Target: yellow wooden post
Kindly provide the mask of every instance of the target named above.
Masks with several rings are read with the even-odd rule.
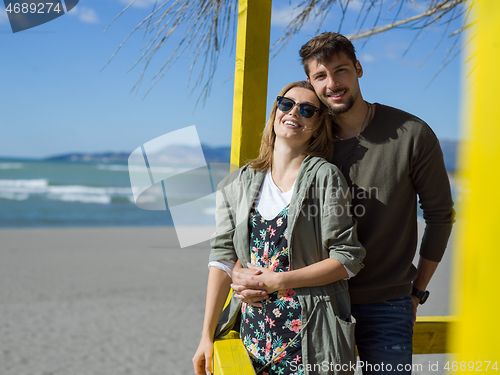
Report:
[[[234,93],[232,134],[231,155],[231,165],[242,166],[249,159],[257,156],[261,138],[260,134],[264,127],[265,122],[268,72],[270,35],[271,13],[272,0],[239,0],[239,6]]]
[[[272,0],[240,0],[239,5],[234,92],[231,155],[231,165],[242,166],[248,159],[257,157],[260,144],[260,136],[265,124],[270,38],[271,12]],[[213,369],[214,375],[242,374],[255,374],[248,355],[237,332],[232,332],[214,343],[214,356]],[[231,295],[229,294],[226,306]]]
[[[489,360],[489,370],[499,373],[493,368],[495,361],[500,368],[500,322],[498,316],[500,305],[498,294],[500,279],[499,225],[500,203],[499,195],[500,177],[500,117],[498,88],[500,87],[500,71],[498,64],[500,57],[500,2],[496,0],[478,0],[473,6],[474,19],[478,21],[468,36],[472,39],[472,52],[474,67],[469,67],[464,71],[468,75],[473,68],[473,76],[467,79],[464,104],[468,109],[465,120],[467,126],[465,146],[462,151],[462,178],[470,192],[465,198],[462,207],[458,207],[458,217],[461,222],[456,231],[457,252],[454,272],[455,308],[458,321],[453,330],[450,350],[459,354],[450,358],[450,365],[456,365],[452,370],[465,371],[469,373],[473,370],[486,371]]]

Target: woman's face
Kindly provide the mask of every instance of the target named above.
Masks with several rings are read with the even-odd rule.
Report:
[[[310,118],[305,118],[300,115],[299,110],[299,104],[309,104],[317,108],[320,108],[320,101],[314,92],[304,88],[294,87],[283,95],[285,97],[293,100],[296,104],[290,111],[285,113],[278,109],[276,111],[274,126],[276,137],[278,139],[301,146],[309,144],[310,140],[313,136],[314,132],[312,131],[317,123],[320,114],[316,113]]]

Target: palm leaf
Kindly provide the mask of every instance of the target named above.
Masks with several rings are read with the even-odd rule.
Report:
[[[150,38],[145,44],[142,53],[132,67],[143,66],[142,72],[132,90],[138,91],[151,62],[158,51],[176,34],[180,41],[153,76],[151,85],[144,96],[159,82],[181,56],[186,56],[191,61],[189,83],[193,72],[198,69],[198,74],[194,80],[193,89],[201,86],[201,93],[198,99],[206,100],[210,93],[214,76],[222,53],[228,48],[232,51],[235,45],[238,10],[238,0],[162,0],[155,3],[150,14],[133,29],[120,45],[103,68],[115,57],[123,45],[136,33],[141,30]],[[460,17],[464,19],[462,27],[449,35],[455,40],[443,64],[441,70],[465,47],[460,42],[460,34],[470,26],[471,22],[467,16],[476,1],[458,0],[395,0],[387,7],[388,0],[303,0],[293,8],[294,17],[284,29],[282,34],[272,46],[274,58],[304,26],[313,23],[318,25],[317,32],[319,33],[328,14],[340,15],[336,31],[341,32],[348,8],[355,5],[359,8],[356,23],[359,27],[356,32],[347,36],[352,40],[363,39],[367,41],[373,36],[393,29],[404,28],[415,30],[416,35],[414,41],[418,39],[422,33],[437,27],[444,27],[445,32],[430,54],[438,50],[451,22]],[[394,18],[390,22],[380,23],[384,10],[389,12],[397,8]],[[415,15],[409,16],[409,10],[415,6],[424,7],[423,11]],[[137,1],[133,0],[111,23],[108,28]],[[363,28],[370,17],[375,19],[371,27]]]

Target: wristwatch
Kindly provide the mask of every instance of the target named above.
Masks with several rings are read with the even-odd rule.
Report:
[[[424,291],[419,290],[414,287],[413,286],[412,295],[413,295],[420,299],[419,305],[420,304],[424,304],[429,296],[430,292],[428,290]]]

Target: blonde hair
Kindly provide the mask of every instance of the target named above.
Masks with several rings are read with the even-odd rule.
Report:
[[[320,108],[314,118],[317,120],[312,132],[317,135],[312,137],[308,147],[305,152],[305,155],[309,155],[322,157],[329,161],[333,158],[336,127],[328,113],[326,106],[320,100]],[[276,135],[274,131],[274,123],[277,110],[277,100],[275,99],[263,133],[258,157],[252,160],[248,163],[251,168],[258,171],[264,171],[271,168]],[[295,87],[307,89],[315,93],[313,86],[308,81],[298,81],[285,86],[277,96],[285,96],[288,91]]]

